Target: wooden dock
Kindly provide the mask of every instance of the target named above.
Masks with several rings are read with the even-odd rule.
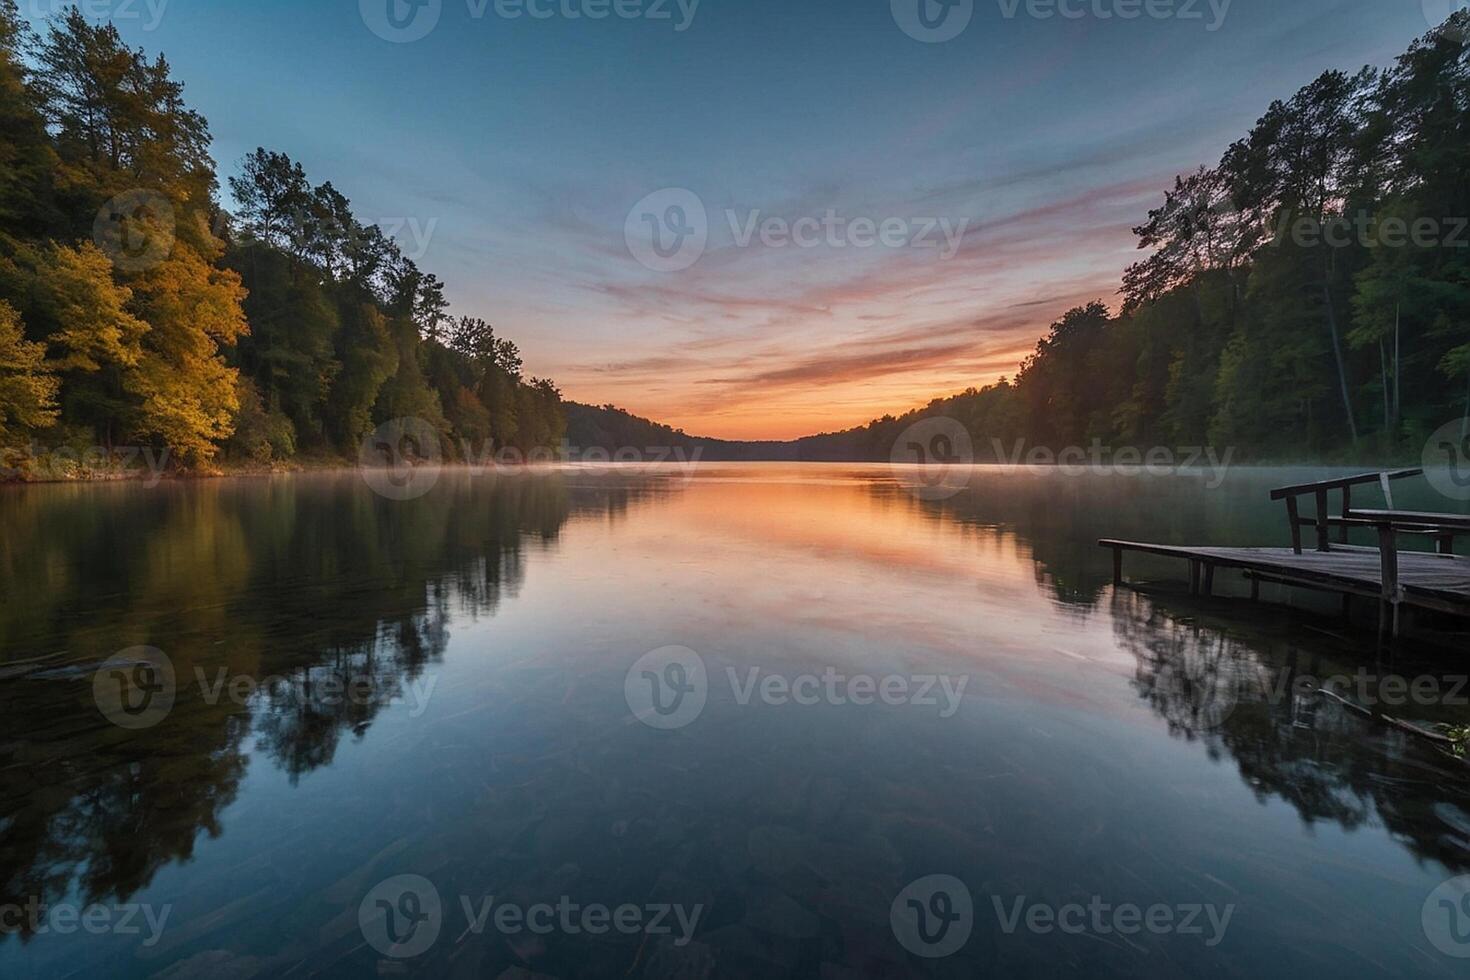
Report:
[[[1454,554],[1455,538],[1470,535],[1470,518],[1464,515],[1351,508],[1351,486],[1379,482],[1391,507],[1390,481],[1420,474],[1418,469],[1356,476],[1274,490],[1271,498],[1286,501],[1293,548],[1181,546],[1103,538],[1098,543],[1113,550],[1113,583],[1123,585],[1123,554],[1131,551],[1189,560],[1191,594],[1212,594],[1216,568],[1241,569],[1252,583],[1252,599],[1258,598],[1261,581],[1336,593],[1343,597],[1345,611],[1352,596],[1376,600],[1382,609],[1381,630],[1399,634],[1401,608],[1416,608],[1470,618],[1470,558]],[[1437,552],[1400,550],[1399,535],[1426,536],[1436,545]],[[1376,531],[1378,547],[1355,546],[1345,542],[1349,528]],[[1317,506],[1314,518],[1299,517],[1297,496],[1315,496]],[[1316,529],[1317,550],[1303,550],[1300,531],[1303,526]],[[1343,508],[1336,517],[1327,511],[1327,492],[1341,491]],[[1332,527],[1339,531],[1337,544],[1329,541]]]
[[[1267,581],[1381,600],[1386,592],[1379,549],[1342,546],[1328,552],[1307,551],[1299,554],[1288,548],[1173,546],[1105,539],[1098,543],[1114,551],[1114,583],[1122,584],[1122,555],[1126,550],[1188,559],[1191,564],[1191,593],[1211,594],[1215,568],[1236,568],[1244,570],[1253,582]],[[1399,600],[1405,604],[1450,613],[1470,616],[1470,557],[1402,551],[1397,554]]]

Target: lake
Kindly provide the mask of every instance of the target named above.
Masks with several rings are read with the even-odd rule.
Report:
[[[783,976],[1465,976],[1470,858],[1470,768],[1421,739],[1363,717],[1315,691],[1335,677],[1417,723],[1470,722],[1463,655],[1418,641],[1376,650],[1371,606],[1345,624],[1330,596],[1248,605],[1244,581],[1222,573],[1213,601],[1179,595],[1179,563],[1129,558],[1128,574],[1158,587],[1114,589],[1103,536],[1185,543],[1284,544],[1287,525],[1268,488],[1322,477],[1322,469],[1233,469],[1223,478],[986,467],[941,492],[888,465],[702,464],[696,468],[549,469],[503,474],[447,469],[422,496],[391,500],[356,472],[191,482],[0,487],[0,977]],[[1422,697],[1392,699],[1397,678],[1415,680]],[[1400,506],[1446,506],[1405,489]]]

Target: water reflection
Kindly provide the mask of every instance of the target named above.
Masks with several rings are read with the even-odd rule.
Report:
[[[1305,825],[1330,821],[1350,831],[1365,826],[1382,827],[1419,857],[1435,860],[1457,873],[1470,869],[1470,788],[1466,764],[1419,737],[1350,708],[1320,691],[1327,678],[1354,680],[1360,670],[1370,677],[1443,675],[1447,682],[1439,689],[1449,696],[1462,685],[1453,665],[1367,660],[1353,648],[1253,632],[1219,618],[1205,625],[1198,611],[1178,612],[1135,594],[1120,592],[1111,599],[1114,629],[1122,644],[1138,658],[1138,692],[1178,736],[1204,741],[1213,757],[1230,760],[1261,801],[1274,796],[1292,805]],[[1447,718],[1466,716],[1464,705],[1405,705],[1400,714]]]
[[[372,965],[344,910],[377,878],[403,869],[436,876],[446,894],[492,887],[526,901],[574,890],[609,900],[673,893],[712,909],[695,949],[640,949],[615,936],[576,950],[469,944],[460,970],[492,972],[527,962],[548,973],[585,974],[601,959],[654,976],[718,963],[725,973],[808,974],[823,966],[898,975],[913,966],[884,939],[888,899],[912,877],[941,868],[1014,891],[1198,888],[1185,865],[1232,867],[1241,880],[1259,873],[1202,838],[1210,819],[1161,794],[1156,779],[1199,779],[1198,794],[1227,793],[1194,765],[1232,765],[1260,807],[1288,803],[1302,823],[1363,831],[1447,874],[1470,866],[1470,808],[1463,765],[1419,740],[1318,697],[1296,697],[1292,678],[1385,669],[1445,671],[1443,663],[1391,664],[1309,619],[1113,589],[1099,535],[1210,541],[1274,540],[1281,522],[1263,493],[1281,474],[1245,474],[1217,493],[1184,479],[1093,482],[1028,473],[989,474],[947,501],[916,501],[883,468],[828,466],[712,466],[690,484],[668,473],[562,471],[494,480],[451,472],[431,494],[407,503],[379,499],[352,475],[135,487],[41,487],[0,494],[0,772],[0,902],[126,899],[152,888],[210,909],[148,956],[145,973],[175,961],[353,972]],[[973,674],[972,700],[955,724],[894,713],[752,711],[716,694],[698,727],[673,739],[632,725],[620,694],[630,659],[668,641],[697,645],[713,667],[917,664]],[[106,723],[91,700],[90,667],[137,643],[166,649],[181,680],[179,702],[159,726],[131,733]],[[280,821],[272,836],[292,874],[247,861],[205,877],[207,844],[264,833],[226,810]],[[1130,950],[1066,951],[1065,960],[1098,973],[1128,972]],[[1175,849],[1167,867],[1124,826],[1146,824]],[[1168,966],[1201,965],[1197,950],[1159,940],[1151,948]],[[311,925],[286,942],[266,893]],[[983,928],[971,952],[990,968],[1007,962]],[[248,680],[244,699],[205,696],[220,678]],[[1170,740],[1200,751],[1198,763],[1161,756]],[[259,788],[262,765],[285,776],[285,794]],[[458,951],[432,953],[424,968],[449,970]],[[1380,909],[1339,909],[1342,928]],[[431,682],[448,686],[415,724]],[[1464,719],[1465,710],[1442,709],[1420,721]],[[1132,752],[1157,770],[1123,765]],[[1150,727],[1132,727],[1140,704]]]

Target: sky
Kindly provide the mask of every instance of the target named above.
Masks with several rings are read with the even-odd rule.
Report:
[[[240,0],[83,0],[90,17],[112,20],[129,43],[167,55],[190,103],[209,119],[222,177],[258,145],[284,152],[349,197],[361,221],[381,223],[420,266],[444,279],[454,312],[484,317],[520,347],[528,374],[552,378],[572,400],[615,405],[703,436],[782,439],[849,427],[1007,376],[1065,309],[1098,298],[1116,309],[1121,271],[1138,257],[1132,232],[1177,174],[1210,163],[1268,107],[1326,69],[1384,65],[1465,0]],[[44,20],[62,0],[18,0],[32,21]]]

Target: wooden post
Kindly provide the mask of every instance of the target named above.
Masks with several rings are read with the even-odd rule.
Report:
[[[1295,496],[1287,496],[1286,504],[1294,554],[1302,554],[1301,526],[1298,501]]]
[[[1341,516],[1346,517],[1351,510],[1351,485],[1344,485],[1342,488],[1342,505]],[[1346,544],[1349,542],[1349,529],[1348,525],[1344,523],[1339,529],[1339,543]]]
[[[1436,538],[1437,552],[1442,555],[1454,555],[1454,534],[1441,535]]]
[[[1330,552],[1329,527],[1327,523],[1328,509],[1328,493],[1326,489],[1320,489],[1315,492],[1316,514],[1317,552]]]
[[[1114,586],[1121,586],[1123,581],[1122,574],[1122,549],[1115,546],[1112,549],[1113,579]]]
[[[1398,560],[1395,534],[1391,524],[1384,523],[1377,525],[1380,553],[1383,609],[1391,623],[1393,637],[1399,636],[1399,591]]]
[[[1213,563],[1205,563],[1203,589],[1203,594],[1207,596],[1212,595],[1215,568]]]
[[[1190,595],[1198,595],[1200,590],[1201,563],[1197,560],[1191,559],[1190,564],[1191,569],[1190,590]]]
[[[1260,593],[1260,580],[1259,576],[1254,574],[1250,576],[1251,586],[1251,600],[1255,602],[1259,601]]]

